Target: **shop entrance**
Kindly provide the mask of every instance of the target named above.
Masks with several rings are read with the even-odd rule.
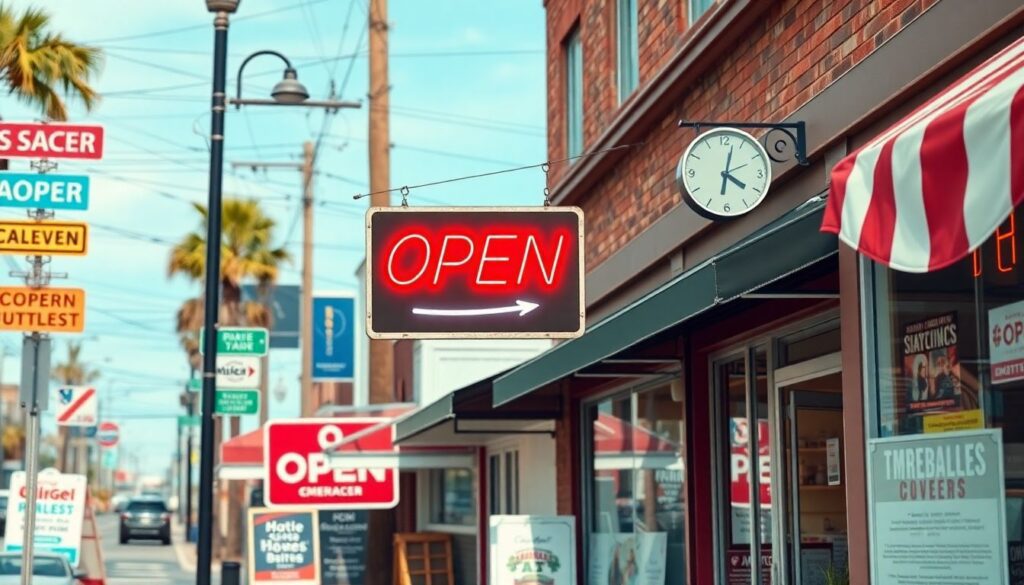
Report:
[[[832,322],[780,337],[764,339],[713,359],[717,390],[719,474],[718,538],[720,554],[718,583],[725,585],[827,585],[841,581],[847,567],[845,471],[842,466],[843,440],[842,386],[838,328]]]
[[[778,401],[781,426],[779,451],[783,453],[781,481],[773,483],[781,500],[787,504],[774,511],[783,534],[779,540],[786,543],[785,560],[780,564],[787,577],[783,582],[795,585],[828,585],[827,574],[845,575],[847,565],[846,506],[842,460],[843,429],[841,375],[838,371],[823,374],[819,372],[799,381],[784,381],[779,370],[776,377],[776,397]],[[786,507],[785,518],[778,518]]]

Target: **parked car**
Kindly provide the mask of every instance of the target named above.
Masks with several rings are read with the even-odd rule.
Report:
[[[171,541],[171,515],[165,502],[157,498],[135,498],[129,502],[120,518],[119,543],[126,544],[130,539],[137,538],[160,539],[164,545],[169,545]]]
[[[0,536],[5,536],[6,520],[9,490],[0,490]]]
[[[77,571],[71,567],[66,557],[56,554],[39,553],[33,555],[33,568],[31,582],[35,585],[74,585],[86,576],[84,572]],[[20,583],[20,574],[22,569],[23,557],[22,553],[0,553],[0,585],[15,585]]]

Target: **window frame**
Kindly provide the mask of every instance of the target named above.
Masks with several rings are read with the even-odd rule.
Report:
[[[517,445],[510,445],[502,447],[489,448],[487,452],[488,472],[488,503],[487,507],[489,515],[519,515],[520,511],[519,456],[519,449]]]
[[[580,23],[576,23],[567,33],[562,44],[563,49],[565,112],[565,145],[567,158],[582,155],[584,148],[583,123],[584,112],[583,101],[583,47]]]
[[[615,0],[615,7],[616,76],[618,103],[622,104],[634,93],[639,86],[639,42],[638,35],[639,0]],[[627,9],[631,10],[628,32],[624,30],[624,14]],[[624,39],[628,34],[628,55],[623,49]],[[625,61],[629,62],[624,66]]]
[[[687,8],[688,22],[691,24],[697,21],[709,12],[710,12],[718,0],[711,0],[707,6],[698,11],[697,6],[704,0],[686,0]]]
[[[635,416],[636,410],[637,395],[670,384],[672,380],[680,379],[684,374],[680,372],[652,373],[649,379],[639,382],[626,382],[580,400],[578,406],[579,428],[577,429],[581,460],[579,482],[580,480],[581,507],[578,527],[581,533],[581,541],[582,565],[581,578],[586,582],[590,565],[591,528],[594,498],[593,489],[594,468],[593,425],[587,423],[587,411],[605,400],[629,397],[631,404],[631,417]],[[683,529],[685,542],[688,543],[692,533],[691,528],[690,502],[688,500],[684,509]],[[685,425],[688,408],[685,393],[679,406]],[[689,451],[687,437],[684,432],[681,443],[684,460]],[[689,467],[684,463],[683,485],[690,480]],[[688,554],[685,560],[686,572],[689,572],[691,559]]]
[[[417,493],[426,494],[426,505],[422,506],[419,514],[419,523],[421,530],[442,532],[456,534],[477,535],[479,520],[481,512],[479,492],[479,479],[478,470],[473,467],[458,468],[444,468],[428,469],[418,474]],[[452,524],[434,521],[435,503],[435,484],[433,480],[436,473],[443,473],[449,470],[464,470],[469,472],[472,478],[471,489],[473,496],[473,522],[469,524]]]

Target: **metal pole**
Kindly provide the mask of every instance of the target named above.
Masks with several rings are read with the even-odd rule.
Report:
[[[211,110],[210,162],[205,276],[203,379],[201,401],[201,443],[198,552],[196,581],[197,585],[211,585],[211,572],[213,540],[213,500],[215,443],[213,414],[215,397],[217,322],[219,302],[221,235],[221,211],[227,46],[228,14],[222,11],[217,13],[214,22],[215,31],[212,104]]]
[[[21,571],[21,585],[31,585],[34,549],[34,537],[38,483],[39,406],[38,393],[38,381],[40,373],[39,350],[41,335],[33,332],[30,337],[33,356],[32,402],[27,406],[29,411],[28,424],[28,435],[26,445],[26,504],[23,533],[23,559]]]
[[[187,435],[186,444],[186,464],[185,495],[184,499],[185,505],[185,521],[186,541],[191,541],[192,517],[193,504],[192,499],[192,464],[193,442],[193,430],[191,425],[186,428]],[[195,398],[194,394],[190,390],[187,408],[187,412],[190,419],[194,414]]]
[[[303,245],[301,301],[300,347],[301,351],[300,390],[300,410],[302,418],[312,416],[313,402],[311,373],[312,353],[311,349],[313,336],[312,328],[313,264],[313,216],[312,212],[313,194],[313,172],[314,144],[308,141],[304,144],[302,172],[303,176]]]

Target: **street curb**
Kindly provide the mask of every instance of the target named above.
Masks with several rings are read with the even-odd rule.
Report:
[[[182,524],[175,519],[172,523],[172,545],[180,568],[187,573],[195,574],[197,567],[195,560],[194,550],[191,543],[187,542],[184,527]]]

